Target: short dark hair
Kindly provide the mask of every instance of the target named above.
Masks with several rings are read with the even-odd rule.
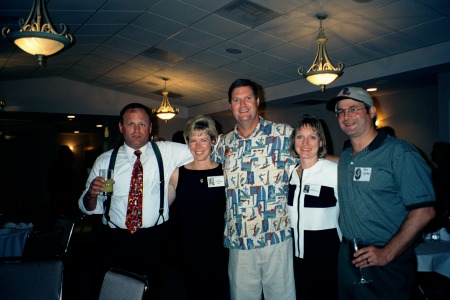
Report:
[[[236,88],[240,87],[249,86],[252,88],[254,95],[257,100],[258,96],[258,85],[252,81],[248,79],[236,79],[230,86],[228,92],[228,100],[231,105],[231,97],[232,91]]]
[[[131,103],[123,107],[123,108],[120,113],[120,122],[123,126],[123,117],[125,113],[129,110],[136,109],[143,109],[147,114],[149,118],[149,124],[151,124],[151,113],[150,109],[146,106],[140,103]]]

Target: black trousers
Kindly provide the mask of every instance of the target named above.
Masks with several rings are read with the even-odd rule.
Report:
[[[294,256],[294,272],[296,288],[296,298],[303,300],[325,299],[330,300],[338,300],[338,281],[337,274],[338,254],[340,243],[338,233],[336,229],[327,229],[329,230],[311,231],[304,230],[304,258],[299,258]]]
[[[163,285],[164,273],[163,267],[165,242],[166,223],[157,226],[139,229],[133,235],[128,230],[120,229],[113,229],[108,226],[103,226],[101,237],[101,244],[99,248],[101,252],[101,271],[103,274],[112,267],[119,268],[139,274],[147,276],[149,283],[149,288],[146,295],[146,299],[158,299]]]
[[[376,266],[363,269],[364,276],[373,281],[367,284],[361,285],[354,284],[361,276],[359,269],[352,264],[348,251],[348,247],[345,238],[340,246],[339,253],[338,267],[339,283],[339,298],[347,300],[376,300],[380,299],[387,300],[410,300],[415,287],[415,278],[417,267],[417,262],[413,247],[409,248],[388,264],[382,267]]]

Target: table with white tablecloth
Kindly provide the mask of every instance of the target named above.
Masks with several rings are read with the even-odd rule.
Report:
[[[434,240],[427,238],[415,248],[417,258],[418,266],[417,270],[420,272],[435,272],[443,275],[450,278],[450,239],[447,239],[447,233],[441,230],[440,239],[438,240]]]
[[[33,227],[28,227],[26,228],[4,228],[0,229],[0,257],[6,257],[21,256],[23,252],[24,247],[28,234],[32,231]]]

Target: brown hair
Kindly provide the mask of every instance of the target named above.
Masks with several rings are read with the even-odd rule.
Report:
[[[292,132],[290,139],[290,144],[289,146],[290,154],[294,157],[298,158],[299,156],[295,149],[295,137],[297,133],[300,129],[305,127],[309,127],[319,135],[320,142],[322,140],[322,145],[318,151],[318,157],[321,158],[325,157],[327,153],[327,150],[325,134],[320,120],[313,116],[308,115],[304,115],[298,123],[295,128]]]

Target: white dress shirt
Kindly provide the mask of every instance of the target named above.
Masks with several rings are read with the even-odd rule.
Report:
[[[131,176],[134,163],[137,158],[134,152],[135,150],[125,145],[119,148],[114,169],[114,180],[113,191],[109,213],[110,219],[109,226],[113,228],[118,227],[126,230],[125,223],[130,185]],[[163,222],[162,218],[158,219],[160,203],[160,187],[159,170],[157,160],[151,144],[150,143],[139,149],[142,153],[140,157],[143,168],[143,228],[152,227],[158,221],[159,225]],[[164,167],[165,193],[164,214],[164,220],[167,221],[169,217],[168,210],[168,185],[171,175],[176,168],[186,164],[193,160],[191,153],[187,145],[173,142],[157,142],[161,154]],[[95,162],[88,178],[85,190],[79,200],[79,206],[82,212],[88,215],[104,213],[103,201],[107,198],[101,195],[97,197],[97,203],[96,208],[92,211],[88,211],[84,206],[83,199],[89,188],[92,181],[98,176],[100,169],[107,169],[109,165],[111,155],[113,150],[109,150],[98,157]],[[103,223],[106,224],[106,220],[103,215]]]

